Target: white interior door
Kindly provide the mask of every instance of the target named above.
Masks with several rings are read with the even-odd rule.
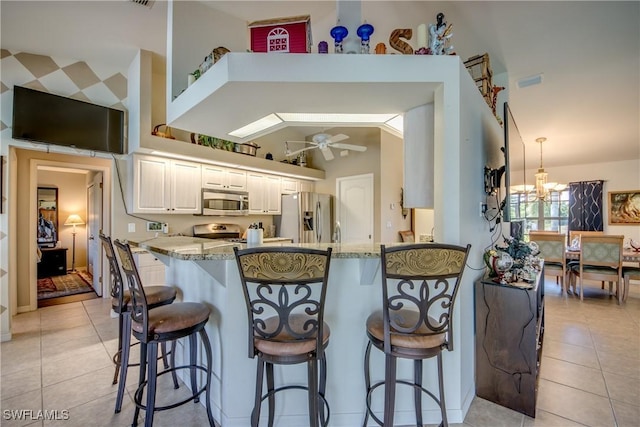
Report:
[[[102,247],[99,240],[99,234],[102,227],[102,200],[103,196],[102,187],[102,174],[100,171],[94,178],[87,188],[87,204],[88,210],[87,214],[88,220],[87,240],[88,268],[88,272],[93,276],[93,288],[98,295],[102,297]]]
[[[340,178],[336,179],[336,217],[340,224],[340,243],[373,243],[373,237],[374,208],[373,203],[373,174],[366,174]]]

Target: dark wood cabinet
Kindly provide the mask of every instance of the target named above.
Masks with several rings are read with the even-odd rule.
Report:
[[[488,279],[475,282],[476,367],[476,395],[480,397],[535,418],[539,370],[544,331],[544,273],[540,272],[532,288],[526,288],[515,285],[501,285]]]
[[[37,277],[40,278],[67,274],[67,248],[41,248],[42,255],[41,260],[37,266]]]

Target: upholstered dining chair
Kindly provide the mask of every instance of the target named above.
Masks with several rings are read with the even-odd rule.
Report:
[[[530,231],[529,236],[530,241],[537,243],[540,253],[540,257],[544,258],[544,269],[545,275],[559,277],[560,279],[563,291],[566,292],[568,283],[567,276],[567,265],[565,253],[566,247],[565,235],[558,233],[545,233]]]
[[[623,276],[623,280],[624,288],[622,300],[623,302],[627,299],[629,291],[630,285],[630,280],[636,280],[640,281],[640,268],[631,266],[623,266],[622,272]]]
[[[431,397],[440,407],[443,427],[448,427],[445,400],[442,353],[444,349],[453,351],[453,310],[470,247],[424,243],[420,244],[387,247],[381,244],[382,305],[380,309],[372,313],[366,321],[366,332],[369,339],[364,360],[366,395],[366,413],[363,426],[367,425],[369,416],[381,426],[393,426],[396,384],[404,384],[413,388],[416,420],[416,425],[422,426],[422,392]],[[422,361],[436,356],[439,396],[422,387]],[[372,346],[385,353],[384,380],[372,384],[370,376],[370,357]],[[414,373],[413,382],[396,378],[396,362],[398,358],[413,360]],[[372,393],[380,386],[384,386],[384,420],[378,419],[371,409]]]
[[[251,427],[259,426],[261,402],[268,399],[268,426],[274,426],[275,394],[281,391],[295,389],[307,389],[310,427],[327,426],[329,419],[329,407],[325,398],[326,378],[326,363],[325,350],[328,345],[330,333],[329,327],[324,321],[324,307],[332,248],[320,250],[292,247],[262,247],[241,249],[233,247],[239,271],[247,309],[248,323],[248,357],[258,359],[254,401],[251,417]],[[274,388],[274,365],[289,365],[307,363],[308,382],[306,386],[290,384]],[[263,380],[266,370],[267,392],[263,396]]]
[[[616,292],[618,303],[622,302],[622,278],[622,257],[624,236],[620,235],[581,235],[580,258],[579,262],[571,265],[571,274],[570,279],[574,285],[577,278],[580,278],[580,299],[583,300],[584,292],[584,280],[608,281],[610,285],[610,293],[612,283],[616,282]]]

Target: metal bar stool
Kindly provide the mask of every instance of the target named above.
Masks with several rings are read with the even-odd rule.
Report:
[[[261,247],[241,250],[234,248],[247,308],[248,322],[248,345],[250,358],[258,357],[254,406],[251,416],[251,426],[258,427],[262,400],[268,399],[268,426],[274,426],[275,393],[285,390],[302,389],[308,391],[309,423],[310,427],[327,426],[329,419],[329,407],[325,398],[326,378],[326,365],[325,350],[328,344],[330,332],[329,327],[324,321],[324,306],[331,254],[331,247],[325,251],[290,247]],[[287,365],[307,363],[308,385],[288,385],[274,388],[273,364]],[[263,395],[263,379],[266,371],[267,393]]]
[[[113,246],[111,238],[101,233],[100,237],[105,254],[109,262],[111,277],[110,293],[112,298],[112,308],[119,317],[118,351],[113,355],[113,361],[116,367],[112,384],[119,383],[115,409],[115,413],[119,413],[121,410],[128,367],[138,366],[137,362],[130,365],[129,360],[131,341],[130,291],[123,289],[122,277]],[[145,287],[145,291],[150,309],[171,303],[176,299],[176,289],[171,286],[154,285]],[[166,345],[162,345],[163,353],[162,357],[165,369],[169,368],[167,357]],[[178,388],[177,378],[174,374],[174,387]]]
[[[128,284],[131,297],[131,327],[133,335],[140,341],[140,368],[139,385],[134,395],[136,407],[132,425],[136,427],[140,408],[145,410],[145,427],[152,427],[155,412],[174,408],[191,401],[198,402],[201,394],[205,392],[205,404],[210,427],[215,425],[210,406],[212,357],[211,346],[205,328],[211,312],[210,308],[203,303],[191,302],[179,302],[150,309],[146,291],[141,282],[129,245],[116,240],[115,244]],[[160,407],[155,406],[157,376],[174,372],[179,369],[189,369],[192,395],[176,403]],[[188,337],[189,342],[190,356],[189,365],[175,366],[157,373],[157,364],[158,344]],[[207,359],[207,366],[197,364],[197,336],[199,332]],[[199,389],[196,376],[198,370],[206,373],[206,383]],[[146,404],[141,403],[145,387],[147,387]],[[174,352],[171,359],[175,358]]]
[[[448,426],[444,394],[444,384],[442,364],[442,349],[453,350],[452,323],[453,307],[470,247],[425,243],[387,248],[381,244],[382,288],[383,300],[382,309],[370,315],[366,323],[367,333],[369,340],[365,353],[364,368],[366,391],[366,413],[363,426],[367,425],[369,414],[379,425],[393,426],[396,383],[413,386],[416,421],[417,425],[422,426],[422,393],[426,393],[439,405],[442,416],[441,426]],[[422,386],[422,360],[437,356],[439,391],[439,398]],[[385,380],[371,385],[370,370],[370,355],[372,345],[385,353]],[[410,381],[396,379],[396,364],[397,358],[414,360],[414,380]],[[384,384],[384,422],[376,417],[371,408],[372,391]]]

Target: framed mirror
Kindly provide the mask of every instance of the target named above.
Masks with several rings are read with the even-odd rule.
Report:
[[[37,192],[37,207],[38,211],[37,236],[37,242],[40,247],[55,247],[58,240],[58,211],[57,207],[58,201],[58,189],[51,187],[38,187]]]

